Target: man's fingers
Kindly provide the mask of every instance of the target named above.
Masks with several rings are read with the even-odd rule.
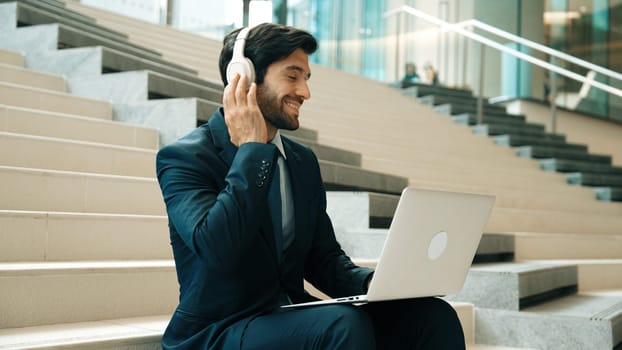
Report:
[[[252,106],[257,106],[257,101],[256,96],[257,86],[255,82],[254,81],[251,85],[247,95],[247,100],[249,105]]]
[[[229,81],[223,92],[223,105],[235,104],[235,97],[234,95],[239,82],[240,76],[239,74],[235,74],[233,78]]]
[[[240,78],[236,87],[235,94],[236,104],[239,105],[246,105],[246,98],[247,92],[246,87],[248,78],[244,75],[243,74]]]

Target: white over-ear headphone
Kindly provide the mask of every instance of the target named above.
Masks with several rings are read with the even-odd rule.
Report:
[[[234,45],[232,58],[227,67],[226,74],[228,83],[234,78],[236,74],[245,75],[248,83],[247,88],[250,88],[251,83],[255,81],[255,72],[253,64],[251,60],[244,56],[244,51],[246,38],[250,29],[249,27],[245,27],[240,31],[236,37]]]

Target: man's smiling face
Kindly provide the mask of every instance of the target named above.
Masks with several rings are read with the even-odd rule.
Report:
[[[285,58],[274,62],[268,66],[263,83],[257,87],[257,100],[261,111],[269,127],[271,126],[277,129],[296,130],[299,126],[299,112],[304,100],[310,99],[310,91],[307,82],[311,75],[308,60],[308,55],[300,48]]]

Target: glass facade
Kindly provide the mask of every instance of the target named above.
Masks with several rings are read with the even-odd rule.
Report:
[[[622,1],[596,0],[547,0],[544,20],[546,31],[545,42],[552,47],[587,61],[610,69],[616,72],[622,72]],[[614,96],[597,89],[591,88],[576,108],[601,116],[607,116],[622,121],[622,98]],[[560,91],[568,93],[580,91],[582,87],[581,83],[573,80],[563,78],[557,85]],[[594,79],[618,88],[622,87],[622,82],[611,79],[601,74],[596,74]],[[565,68],[583,75],[588,75],[589,69],[566,63]],[[568,101],[559,101],[563,104]]]
[[[395,82],[404,76],[406,63],[414,63],[421,81],[429,81],[424,66],[433,67],[438,73],[439,82],[444,85],[470,88],[477,92],[481,87],[485,97],[550,99],[551,83],[556,85],[558,104],[569,107],[583,87],[583,83],[557,75],[553,75],[541,68],[495,49],[488,48],[482,49],[479,43],[450,32],[440,30],[437,25],[403,12],[387,14],[393,10],[407,5],[449,23],[458,23],[471,19],[476,19],[493,26],[617,72],[622,70],[622,0],[546,0],[542,1],[520,0],[333,0],[226,0],[110,0],[120,5],[140,4],[143,15],[150,9],[151,13],[160,13],[159,19],[177,28],[197,32],[219,39],[232,29],[242,26],[244,2],[250,9],[249,20],[251,24],[268,20],[293,25],[310,31],[320,42],[320,49],[311,59],[315,63],[335,68],[383,82]],[[622,99],[592,87],[578,102],[576,108],[600,116],[622,121]],[[583,76],[590,77],[588,69],[556,59],[477,29],[465,27],[508,48],[554,63]],[[622,89],[622,81],[609,78],[599,73],[593,79]],[[82,0],[86,3],[93,4],[99,0]],[[110,8],[110,1],[100,1]],[[168,10],[168,16],[160,15]],[[483,75],[478,74],[484,68]]]

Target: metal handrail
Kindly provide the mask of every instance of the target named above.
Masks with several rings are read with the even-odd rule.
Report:
[[[453,24],[437,18],[424,12],[405,5],[401,7],[385,12],[383,17],[389,17],[403,12],[425,20],[438,26],[445,30],[453,32],[472,39],[485,45],[491,47],[538,66],[550,71],[554,72],[580,82],[594,87],[612,94],[618,96],[622,97],[622,90],[616,88],[606,84],[588,78],[563,68],[527,54],[505,46],[482,36],[464,29],[461,24]],[[561,53],[558,54],[560,58],[566,54]]]
[[[557,50],[555,50],[543,45],[521,37],[487,24],[475,19],[472,19],[457,23],[454,25],[464,27],[473,26],[496,35],[542,52],[569,62],[617,80],[622,80],[622,74],[584,60]]]

